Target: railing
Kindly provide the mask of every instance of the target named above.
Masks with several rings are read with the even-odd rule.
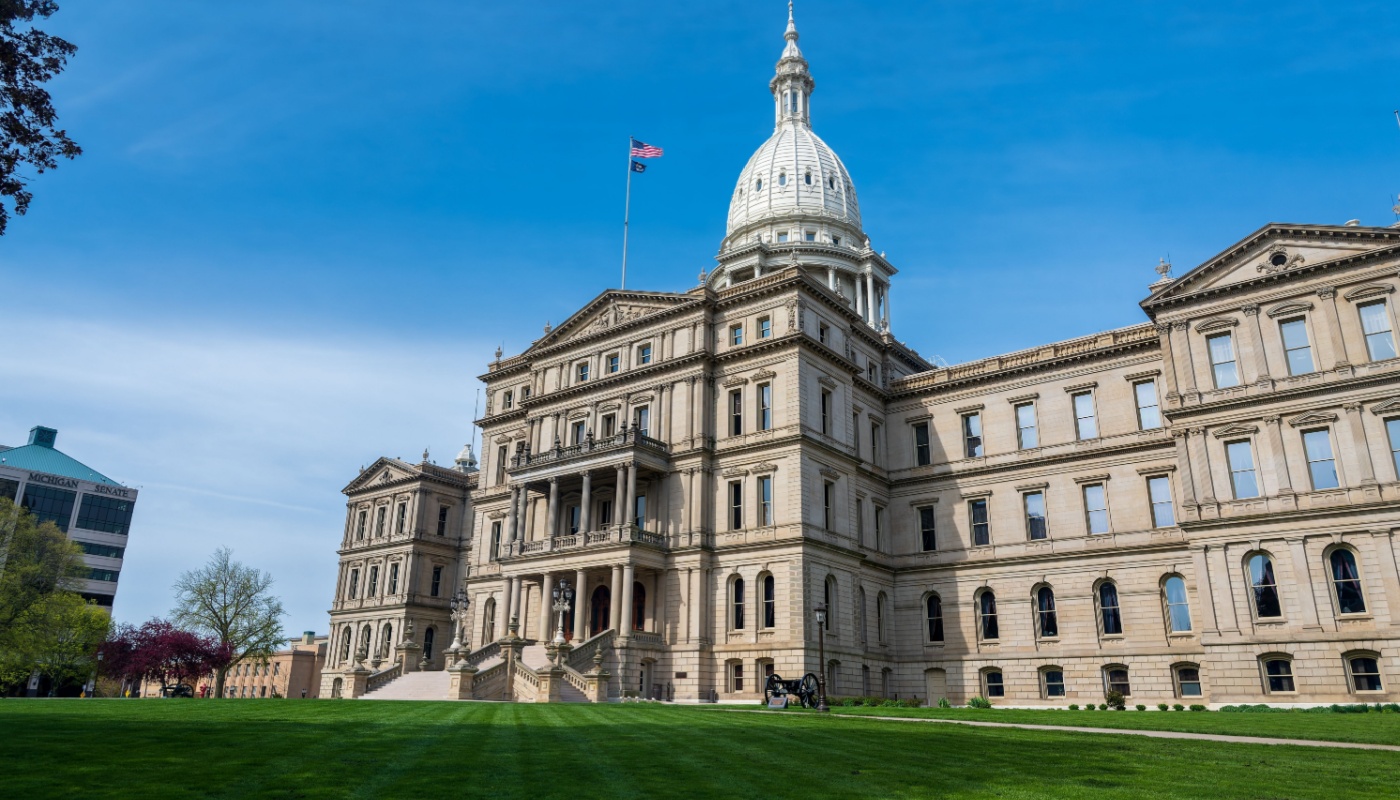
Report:
[[[661,548],[670,548],[670,537],[641,529],[635,526],[619,523],[600,530],[536,540],[513,543],[507,548],[503,557],[519,556],[550,552],[563,551],[608,544],[633,542],[646,544]]]
[[[470,653],[461,660],[474,667],[478,666],[485,661],[500,655],[500,643],[497,641],[488,644]]]
[[[499,699],[502,693],[503,685],[506,674],[506,662],[502,661],[484,670],[479,671],[475,677],[473,684],[473,694],[476,699]]]
[[[534,701],[539,695],[539,677],[532,669],[516,662],[513,680],[513,692],[517,701]]]
[[[590,688],[589,681],[583,674],[566,664],[562,666],[564,676],[566,681],[575,688],[587,695]]]
[[[397,662],[395,664],[372,674],[367,679],[366,688],[366,692],[374,691],[402,675],[402,664]]]
[[[566,666],[583,673],[591,668],[593,656],[595,652],[601,648],[611,646],[616,630],[608,629],[580,643],[571,650],[565,662]]]
[[[664,644],[663,637],[658,633],[640,630],[635,630],[630,633],[629,637],[634,644],[659,647]]]
[[[585,441],[581,443],[567,446],[557,446],[534,454],[525,448],[511,458],[511,468],[515,469],[562,461],[589,454],[606,452],[630,446],[636,446],[651,450],[662,456],[669,456],[670,448],[666,443],[648,436],[636,427],[624,428],[615,435],[595,439],[590,432]]]

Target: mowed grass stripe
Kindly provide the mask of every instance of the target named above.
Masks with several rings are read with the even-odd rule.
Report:
[[[13,758],[4,782],[9,797],[379,798],[453,796],[504,798],[657,797],[985,797],[1020,798],[1129,797],[1133,798],[1392,797],[1400,762],[1396,753],[1178,741],[1055,732],[903,724],[792,713],[736,714],[701,708],[646,705],[541,705],[270,700],[206,701],[0,701],[0,734],[13,744]]]

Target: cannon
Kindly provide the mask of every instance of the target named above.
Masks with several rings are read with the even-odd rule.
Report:
[[[764,686],[764,699],[766,704],[773,696],[796,696],[805,708],[816,708],[819,702],[819,694],[820,690],[817,675],[809,672],[800,679],[792,680],[785,680],[775,673],[768,676]]]

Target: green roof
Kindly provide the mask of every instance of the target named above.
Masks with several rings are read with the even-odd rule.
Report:
[[[0,451],[0,465],[40,472],[97,483],[120,485],[116,482],[58,450],[41,445],[30,444]]]

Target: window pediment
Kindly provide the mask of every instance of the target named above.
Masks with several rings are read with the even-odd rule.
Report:
[[[1238,423],[1234,423],[1215,430],[1213,432],[1213,436],[1218,439],[1223,439],[1229,437],[1233,437],[1248,436],[1257,434],[1258,430],[1257,426]]]
[[[1289,420],[1290,427],[1297,427],[1309,425],[1326,424],[1335,423],[1338,418],[1338,414],[1327,412],[1318,412],[1314,411],[1300,415]]]
[[[1217,317],[1200,322],[1195,326],[1195,330],[1200,333],[1205,333],[1221,331],[1237,326],[1239,323],[1238,319],[1225,317]]]
[[[838,386],[838,382],[834,379],[825,375],[818,376],[818,383],[824,387],[833,389]]]
[[[725,388],[731,388],[744,385],[744,384],[748,383],[748,378],[740,376],[733,376],[723,381],[721,385]]]
[[[1381,402],[1371,407],[1371,413],[1378,415],[1382,415],[1400,412],[1400,397],[1394,397]]]
[[[758,381],[770,379],[776,377],[777,373],[771,370],[766,369],[756,372],[751,376],[752,380]]]
[[[1290,301],[1273,306],[1265,312],[1269,317],[1274,318],[1291,315],[1304,314],[1312,310],[1314,305],[1310,302],[1302,301]]]
[[[1354,302],[1381,297],[1387,294],[1393,293],[1395,289],[1394,285],[1386,284],[1369,284],[1349,291],[1343,295],[1346,300]]]

